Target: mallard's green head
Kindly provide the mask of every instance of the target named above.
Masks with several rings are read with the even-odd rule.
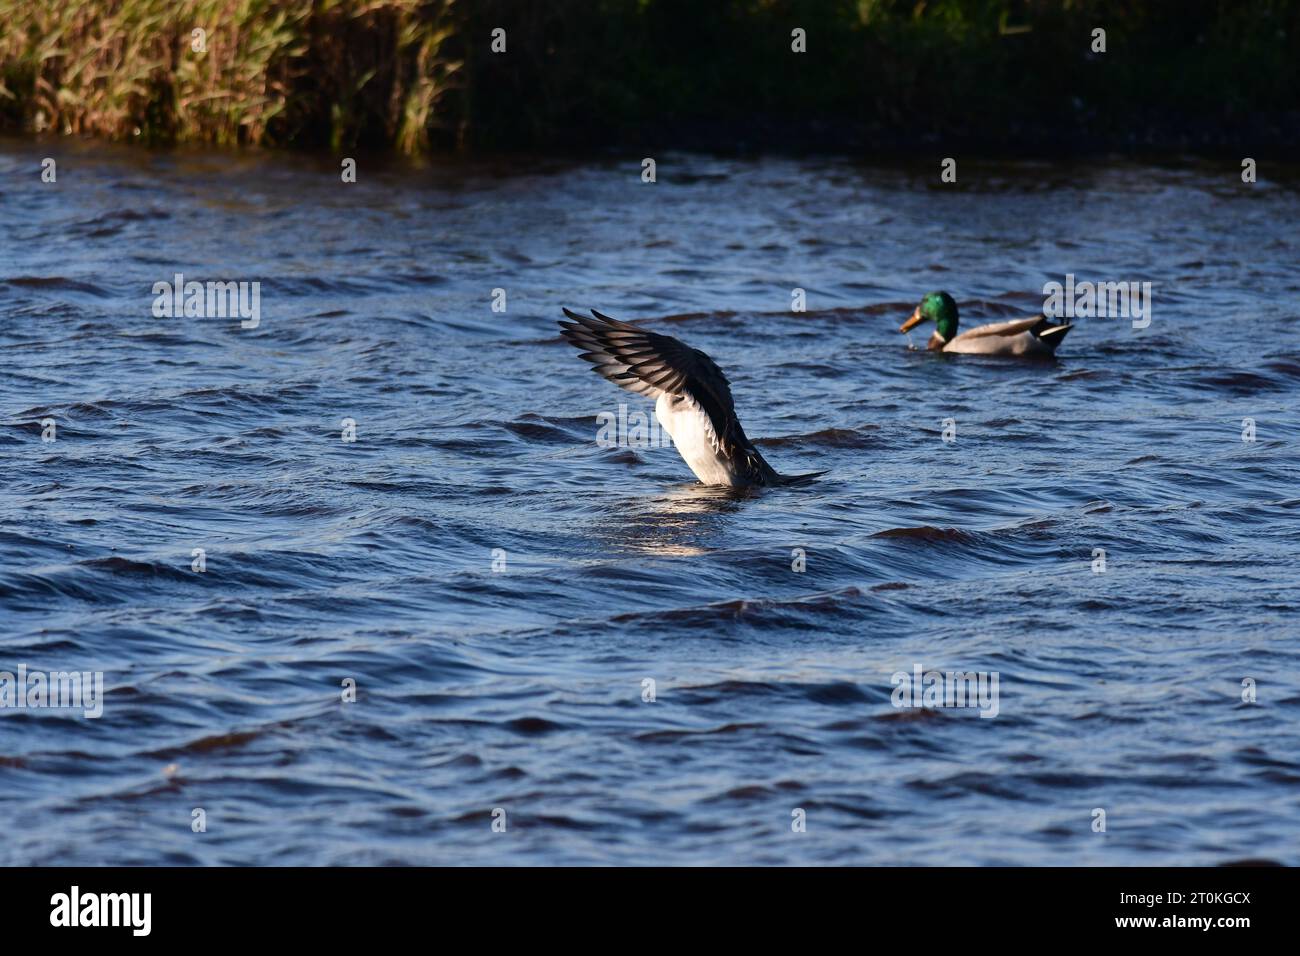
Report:
[[[939,291],[926,294],[911,316],[900,328],[899,332],[906,332],[924,321],[934,321],[939,336],[948,342],[957,334],[958,324],[958,310],[956,302],[947,292]]]

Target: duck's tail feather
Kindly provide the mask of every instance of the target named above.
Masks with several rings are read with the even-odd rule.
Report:
[[[1056,324],[1044,316],[1032,329],[1034,336],[1044,339],[1059,341],[1064,338],[1065,334],[1073,327],[1073,323],[1066,323]]]
[[[1054,350],[1058,347],[1072,327],[1072,323],[1055,324],[1049,319],[1045,317],[1032,329],[1032,334],[1045,345]]]
[[[783,486],[793,486],[809,483],[821,476],[825,475],[829,471],[821,471],[796,475],[778,475],[779,484]]]

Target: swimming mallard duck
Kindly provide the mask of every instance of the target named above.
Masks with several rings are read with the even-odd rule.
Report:
[[[569,321],[559,321],[564,338],[581,351],[580,357],[591,363],[594,371],[621,387],[656,400],[655,416],[689,467],[703,484],[739,487],[800,484],[825,472],[792,476],[779,474],[769,465],[747,437],[736,415],[727,378],[709,356],[673,337],[649,331],[592,310],[592,318],[564,309]]]
[[[906,332],[925,320],[935,321],[936,329],[927,344],[927,349],[955,353],[1013,356],[1051,357],[1073,324],[1056,324],[1041,314],[1033,317],[989,324],[958,334],[958,305],[946,291],[926,294],[909,319],[900,326],[899,332]]]

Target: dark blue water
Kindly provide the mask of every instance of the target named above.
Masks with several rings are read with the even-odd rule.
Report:
[[[363,159],[358,184],[341,185],[336,160],[136,151],[10,141],[0,144],[0,669],[103,671],[103,717],[50,709],[0,710],[0,863],[171,864],[579,863],[1198,864],[1257,858],[1300,864],[1300,411],[1300,198],[1294,173],[1267,169],[1248,187],[1232,163],[962,164],[957,186],[939,186],[937,165],[659,157],[658,183],[640,182],[640,160],[382,167]],[[673,448],[599,448],[596,414],[649,405],[591,374],[554,326],[564,305],[640,321],[709,352],[730,376],[743,425],[778,471],[830,470],[812,487],[739,494],[699,487]],[[966,326],[1040,310],[1043,284],[1064,277],[1155,283],[1149,328],[1115,318],[1080,319],[1054,363],[1027,364],[913,351],[895,329],[926,290],[952,291]],[[179,272],[198,280],[261,281],[260,326],[225,318],[153,318],[151,287]],[[998,673],[998,712],[893,707],[891,674],[915,667]],[[58,159],[58,183],[40,182],[42,157]],[[789,311],[793,288],[806,289],[808,312]]]

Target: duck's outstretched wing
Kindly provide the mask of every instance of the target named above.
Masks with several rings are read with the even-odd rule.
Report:
[[[737,417],[727,378],[709,356],[671,336],[651,332],[592,310],[592,317],[582,316],[566,308],[564,312],[570,321],[559,321],[565,338],[582,351],[580,357],[593,364],[593,370],[623,388],[657,400],[663,393],[695,405],[708,420],[710,439],[718,453],[731,461],[738,472],[757,484],[776,484],[780,479],[746,437]]]

